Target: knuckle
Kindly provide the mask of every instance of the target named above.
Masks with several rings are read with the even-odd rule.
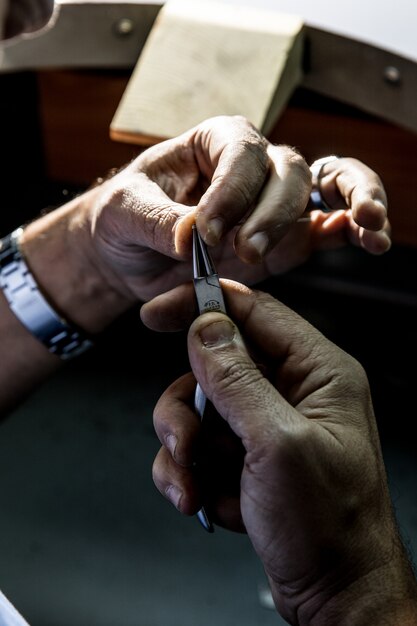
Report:
[[[237,132],[241,135],[242,131],[252,133],[260,139],[263,137],[258,129],[252,124],[247,117],[241,114],[217,116],[221,123],[227,123],[230,127],[230,124],[235,127]]]
[[[127,188],[121,185],[115,185],[109,190],[107,194],[103,195],[102,200],[104,206],[113,207],[125,207],[129,203],[130,195]]]
[[[233,120],[234,120],[238,123],[248,127],[253,128],[252,124],[251,124],[246,116],[239,114],[232,116]]]
[[[216,370],[213,376],[213,387],[216,391],[214,396],[232,398],[235,396],[239,396],[244,388],[247,394],[248,387],[253,385],[254,381],[260,381],[261,375],[254,363],[234,357],[233,361],[226,363],[223,368]]]
[[[291,167],[295,172],[297,177],[302,179],[300,180],[305,183],[309,185],[311,182],[311,171],[306,161],[302,155],[294,148],[288,148],[288,161]]]
[[[268,164],[268,156],[265,143],[261,137],[254,131],[248,133],[244,136],[237,139],[233,142],[233,146],[236,153],[241,153],[244,157],[250,156],[252,166],[256,167],[259,171],[263,172],[267,170]]]

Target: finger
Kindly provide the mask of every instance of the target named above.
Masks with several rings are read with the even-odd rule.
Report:
[[[201,430],[201,423],[194,409],[193,404],[196,382],[194,377],[191,373],[182,377],[169,386],[157,403],[154,410],[154,427],[161,444],[167,448],[176,463],[185,467],[191,467],[195,461],[198,438]]]
[[[181,512],[188,515],[194,515],[201,507],[201,498],[197,482],[191,468],[186,468],[177,464],[172,457],[170,453],[166,448],[162,447],[159,451],[153,463],[152,474],[153,480],[160,493],[165,497]]]
[[[248,334],[251,339],[257,346],[268,354],[279,359],[291,348],[294,342],[307,345],[306,338],[316,334],[324,340],[319,332],[294,312],[268,294],[259,291],[255,291],[237,282],[222,279],[221,282],[227,310],[230,316],[245,335]],[[194,306],[195,296],[193,285],[189,283],[177,287],[156,297],[142,306],[141,311],[141,320],[151,329],[163,332],[183,330],[189,326],[196,317]]]
[[[160,332],[175,332],[189,328],[191,322],[195,319],[198,314],[194,288],[191,282],[181,285],[171,290],[157,296],[148,302],[142,305],[140,312],[141,320],[146,326],[152,330]],[[221,282],[226,304],[226,307],[228,307],[230,293],[239,292],[251,292],[248,288],[234,281],[222,279]]]
[[[252,450],[265,443],[273,436],[277,436],[278,429],[290,429],[296,418],[295,413],[263,375],[250,357],[238,329],[227,316],[219,313],[208,313],[198,318],[191,326],[188,337],[188,345],[191,366],[205,393],[217,410],[229,424],[233,431],[241,440],[247,451]]]
[[[320,184],[322,194],[327,203],[334,209],[351,209],[354,221],[360,226],[369,230],[378,231],[383,228],[387,217],[387,196],[381,180],[375,172],[359,160],[351,158],[342,158],[330,162],[323,167]]]
[[[268,180],[254,208],[238,231],[235,242],[236,251],[242,260],[249,262],[259,262],[281,239],[302,214],[307,206],[311,187],[311,173],[303,157],[287,146],[276,146],[268,145],[268,152],[270,163],[270,170]]]
[[[206,122],[198,127],[195,137],[195,150],[202,171],[212,168],[211,182],[207,190],[201,198],[197,208],[197,226],[204,240],[210,245],[216,245],[225,234],[243,218],[253,205],[267,177],[269,168],[269,160],[267,152],[267,141],[245,118],[238,116],[230,118],[220,116]]]
[[[329,214],[324,214],[320,211],[315,211],[311,212],[311,232],[313,248],[318,249],[331,249],[343,246],[348,241],[355,246],[362,247],[368,252],[375,255],[383,254],[389,250],[391,246],[391,228],[388,220],[386,220],[383,228],[379,231],[371,231],[359,226],[354,220],[351,211],[339,210]]]
[[[324,337],[319,331],[293,311],[268,294],[258,291],[229,289],[234,285],[226,285],[227,305],[230,317],[236,325],[229,321],[233,328],[233,333],[227,324],[223,327],[214,325],[215,317],[222,319],[221,313],[207,313],[198,317],[191,326],[188,335],[190,361],[194,374],[208,397],[221,415],[226,416],[229,410],[245,412],[246,383],[253,386],[251,407],[256,415],[256,406],[263,407],[265,415],[272,415],[275,400],[283,407],[283,415],[288,416],[288,404],[282,405],[284,398],[305,416],[311,418],[323,415],[322,399],[331,385],[335,398],[350,382],[355,386],[358,367],[356,361]],[[219,345],[210,350],[210,339],[199,337],[199,328],[212,322],[220,337]],[[261,364],[272,367],[274,388],[263,376],[261,371],[249,357],[248,352],[236,327],[240,330],[251,352]],[[221,392],[225,389],[226,398],[232,399],[229,407],[216,404],[216,386]],[[205,378],[204,363],[211,353],[210,378]],[[223,353],[228,357],[222,362]],[[317,394],[322,398],[315,402]],[[203,364],[200,371],[198,363]],[[233,396],[236,402],[233,408]]]
[[[389,221],[386,220],[382,229],[378,231],[371,231],[359,226],[354,222],[352,217],[349,218],[349,241],[355,245],[363,248],[373,255],[381,255],[388,251],[391,247],[391,229]]]
[[[370,253],[374,255],[380,255],[386,253],[391,247],[391,239],[385,230],[382,230],[377,232],[367,231],[363,229],[361,230],[360,235],[361,246],[365,249]]]
[[[181,510],[188,513],[196,512],[201,505],[201,498],[204,493],[204,505],[210,513],[210,518],[217,523],[242,531],[242,524],[239,505],[239,489],[243,462],[241,441],[231,434],[229,426],[213,409],[212,405],[208,405],[202,423],[192,409],[196,382],[194,376],[188,374],[175,382],[166,390],[155,407],[154,416],[155,428],[164,448],[159,454],[154,466],[154,480],[161,492]]]
[[[140,316],[143,323],[152,330],[160,332],[174,332],[186,329],[198,313],[195,297],[195,292],[192,283],[186,283],[159,295],[142,305],[140,312]]]
[[[312,326],[293,311],[268,294],[252,290],[236,282],[227,280],[222,282],[226,305],[229,314],[250,344],[255,354],[262,354],[267,361],[284,365],[289,354],[291,359],[293,394],[295,393],[296,382],[306,380],[314,369],[321,372],[323,378],[328,377],[328,366],[333,357],[338,364],[342,361],[342,352],[326,339]],[[181,286],[156,298],[142,307],[141,316],[145,324],[156,330],[173,330],[171,318],[176,317],[177,330],[188,327],[192,317],[190,310],[194,297],[192,284]],[[288,380],[281,380],[282,389],[287,385],[292,388]],[[212,314],[207,313],[195,319],[194,324],[200,319]],[[326,353],[326,359],[321,358],[322,352]],[[298,402],[298,397],[294,395],[293,402]],[[315,385],[321,377],[315,376]],[[350,362],[346,366],[352,368]]]
[[[186,515],[195,515],[203,505],[203,490],[204,492],[204,506],[211,520],[218,525],[239,532],[246,532],[242,519],[240,505],[240,495],[223,494],[221,487],[217,492],[214,485],[210,493],[200,487],[198,477],[189,469],[184,468],[176,464],[167,449],[162,447],[155,458],[152,470],[153,481],[162,495],[174,505],[177,510]]]
[[[148,178],[146,174],[128,168],[112,180],[107,192],[103,193],[100,201],[101,205],[97,222],[99,235],[105,223],[106,227],[106,237],[109,238],[109,232],[115,231],[117,236],[114,240],[120,240],[120,228],[115,216],[122,208],[130,219],[128,235],[131,243],[157,251],[162,254],[175,259],[186,259],[189,254],[189,243],[176,246],[175,233],[179,223],[191,212],[193,208],[172,201],[157,183]],[[191,228],[189,228],[188,240],[191,240]]]

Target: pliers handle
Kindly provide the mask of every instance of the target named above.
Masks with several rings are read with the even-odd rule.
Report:
[[[193,267],[194,285],[197,302],[200,314],[212,311],[226,312],[223,295],[218,275],[215,268],[207,247],[200,235],[195,225],[193,225]],[[206,405],[206,396],[197,382],[195,393],[194,403],[195,409],[201,420],[203,419]],[[197,514],[198,519],[204,528],[209,532],[214,532],[214,528],[203,507]]]

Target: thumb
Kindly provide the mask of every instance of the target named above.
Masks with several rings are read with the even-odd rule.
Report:
[[[250,356],[241,335],[232,320],[223,314],[215,312],[202,315],[193,322],[188,335],[188,345],[190,362],[194,373],[204,392],[219,413],[228,423],[237,436],[241,437],[246,450],[250,441],[250,447],[266,438],[269,440],[273,432],[294,421],[294,410],[264,376]]]

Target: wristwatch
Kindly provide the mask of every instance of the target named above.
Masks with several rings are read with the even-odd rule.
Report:
[[[92,346],[93,342],[88,338],[84,332],[69,323],[56,312],[44,297],[26,263],[19,246],[19,239],[24,229],[19,228],[0,240],[0,285],[13,313],[21,322],[49,351],[62,359],[68,359],[79,355]]]

